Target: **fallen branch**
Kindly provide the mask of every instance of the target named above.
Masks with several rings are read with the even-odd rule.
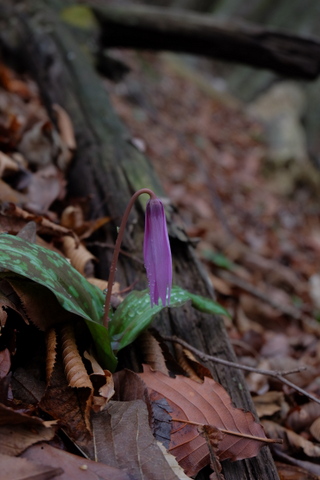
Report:
[[[285,376],[296,373],[306,370],[306,367],[301,367],[290,370],[282,371],[277,371],[257,368],[239,364],[240,363],[233,362],[217,357],[207,354],[203,352],[192,346],[183,340],[174,336],[162,336],[163,340],[177,343],[181,345],[199,357],[203,362],[211,361],[230,367],[239,369],[253,373],[257,373],[275,378],[279,380],[282,383],[292,388],[301,394],[316,402],[320,404],[320,399],[314,396],[306,391],[295,384],[286,379]]]
[[[144,5],[127,5],[93,6],[92,8],[102,28],[102,41],[105,47],[124,47],[128,48],[182,52],[211,57],[227,61],[238,62],[260,68],[267,68],[288,76],[310,79],[316,78],[320,72],[320,43],[315,39],[277,31],[243,23],[217,21],[213,16],[204,15],[169,9]]]

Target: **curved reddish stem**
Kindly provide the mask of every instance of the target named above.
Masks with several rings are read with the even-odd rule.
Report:
[[[104,326],[108,329],[109,317],[109,312],[112,288],[114,281],[116,270],[117,263],[121,245],[127,221],[131,210],[134,203],[138,197],[142,194],[147,194],[153,199],[157,198],[153,191],[147,188],[143,188],[134,193],[129,202],[124,213],[120,226],[115,246],[111,264],[109,274],[108,283],[108,287],[106,295],[104,311],[103,322]]]

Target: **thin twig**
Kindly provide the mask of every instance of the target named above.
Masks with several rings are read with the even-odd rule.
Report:
[[[284,371],[280,371],[261,369],[254,367],[247,366],[243,365],[213,356],[205,353],[192,346],[183,340],[177,337],[173,336],[162,336],[163,340],[177,343],[181,345],[192,352],[200,358],[203,362],[211,361],[227,366],[272,377],[278,379],[281,383],[285,384],[290,387],[314,401],[320,404],[320,399],[314,396],[290,381],[285,378],[285,376],[295,373],[299,373],[302,371],[306,370],[306,367],[300,367],[290,370]]]

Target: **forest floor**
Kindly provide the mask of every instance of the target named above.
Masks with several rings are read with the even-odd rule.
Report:
[[[178,210],[184,228],[195,244],[199,255],[205,265],[219,302],[225,306],[232,315],[232,321],[226,320],[227,329],[240,363],[251,366],[276,370],[289,369],[304,365],[308,366],[307,370],[288,376],[290,380],[318,398],[320,394],[320,345],[319,341],[320,297],[320,212],[319,197],[311,184],[298,184],[289,195],[284,195],[277,187],[277,172],[268,168],[268,153],[263,126],[252,118],[238,101],[213,90],[195,74],[185,72],[175,62],[172,56],[122,52],[118,56],[131,68],[131,72],[117,85],[106,82],[114,107],[128,128],[133,142],[146,153],[151,160],[169,199]],[[320,466],[317,459],[315,466],[315,450],[309,457],[302,443],[307,440],[316,445],[320,440],[320,406],[289,388],[261,374],[249,373],[246,379],[256,403],[258,412],[270,434],[275,432],[285,439],[285,447],[277,452],[278,458],[307,469],[319,477]],[[281,478],[287,478],[284,470]],[[288,458],[293,453],[297,458]]]
[[[179,221],[188,234],[205,266],[219,302],[229,311],[231,318],[225,318],[227,330],[240,363],[260,370],[245,375],[260,418],[269,437],[283,438],[283,444],[273,449],[281,479],[320,479],[320,404],[312,399],[320,399],[320,329],[320,277],[319,270],[320,246],[319,201],[313,189],[306,184],[297,186],[290,196],[282,195],[275,186],[276,172],[269,173],[267,161],[268,154],[263,127],[246,113],[246,108],[236,100],[216,93],[199,81],[197,76],[187,75],[166,55],[117,52],[118,56],[131,67],[131,72],[119,83],[103,80],[116,110],[127,127],[133,144],[149,157],[162,183],[168,202],[174,206],[173,218]],[[62,212],[54,207],[65,197],[67,184],[63,173],[72,159],[74,143],[70,121],[58,106],[55,110],[63,136],[57,136],[41,103],[36,87],[30,79],[21,78],[1,64],[0,75],[0,137],[1,149],[0,162],[1,232],[18,233],[28,220],[35,220],[50,248],[50,236],[72,227],[83,241],[109,219],[99,219],[92,223],[83,220],[81,209],[71,205]],[[16,330],[12,329],[10,336],[0,338],[1,342],[10,346],[0,352],[0,379],[5,379],[11,367],[8,351],[15,352]],[[262,374],[261,370],[283,371],[299,369],[287,377],[300,391],[276,378]],[[77,262],[75,245],[61,243],[60,248],[67,257]],[[78,270],[95,269],[88,251],[81,260]],[[0,400],[8,393],[8,386],[3,380]],[[24,372],[23,379],[31,392],[33,387]],[[6,317],[1,310],[0,325],[5,326]],[[29,313],[35,316],[40,314],[32,309]]]

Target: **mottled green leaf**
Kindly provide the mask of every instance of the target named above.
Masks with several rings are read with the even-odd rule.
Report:
[[[148,328],[156,314],[157,314],[164,308],[160,301],[160,305],[155,305],[151,309],[149,293],[147,289],[139,292],[135,291],[131,292],[120,305],[115,312],[109,325],[109,330],[112,340],[113,349],[117,352],[134,341],[142,331]],[[200,296],[192,294],[185,290],[177,286],[173,286],[171,294],[170,308],[181,306],[191,299],[193,307],[203,312],[214,314],[220,314],[229,315],[226,310],[213,300]]]
[[[88,282],[67,260],[57,253],[12,235],[6,234],[0,234],[0,268],[18,274],[46,287],[52,291],[64,309],[83,318],[86,322],[91,332],[100,355],[100,359],[107,368],[112,369],[116,366],[116,359],[112,351],[109,334],[102,324],[102,319],[104,308],[104,295],[102,291]],[[5,277],[5,271],[0,275]]]
[[[216,315],[225,315],[229,317],[230,317],[230,315],[228,311],[218,303],[211,299],[204,297],[198,295],[192,294],[188,292],[189,299],[190,299],[194,308],[202,312],[211,314]]]
[[[234,263],[223,254],[218,252],[215,252],[211,250],[205,250],[202,255],[206,259],[210,261],[220,268],[225,268],[223,269],[231,270],[235,267]]]

